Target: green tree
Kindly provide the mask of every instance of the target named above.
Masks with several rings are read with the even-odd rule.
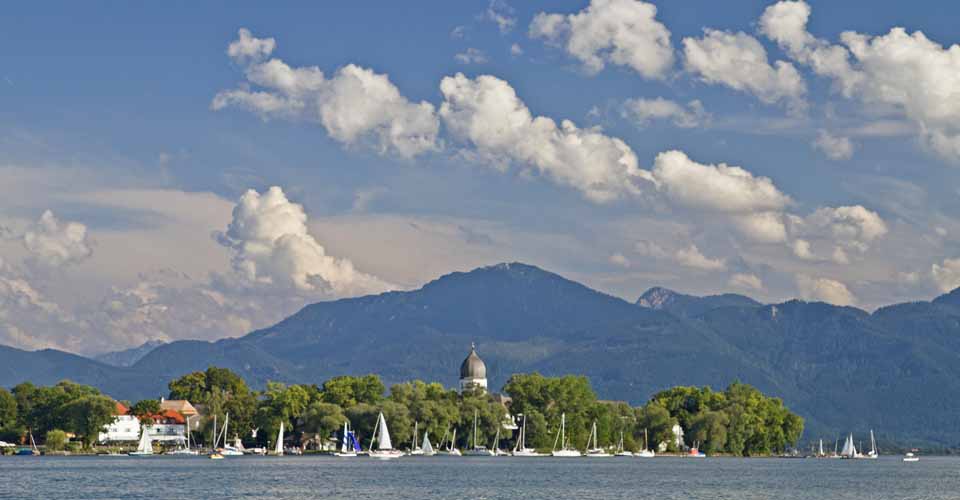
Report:
[[[8,391],[6,389],[0,388],[0,429],[8,429],[16,427],[18,413],[17,402],[16,398]]]
[[[721,411],[708,411],[699,412],[691,418],[691,426],[690,433],[692,438],[695,442],[700,443],[700,450],[709,454],[720,452],[724,450],[727,442],[727,429],[730,420],[727,414]]]
[[[64,450],[67,442],[67,436],[65,432],[59,429],[55,429],[47,432],[45,436],[45,445],[47,450],[54,451],[60,451]]]
[[[161,408],[160,401],[153,399],[139,401],[130,408],[130,414],[140,418],[150,415],[155,415],[159,413]]]
[[[188,400],[195,404],[205,404],[208,394],[205,372],[197,371],[183,376],[172,381],[168,385],[169,391],[169,399],[176,400]]]
[[[379,376],[371,374],[359,377],[349,376],[341,376],[332,378],[324,383],[322,389],[322,397],[325,402],[335,404],[344,408],[348,408],[360,403],[375,405],[379,403],[383,398],[385,387]]]
[[[100,395],[87,395],[67,403],[59,410],[67,429],[81,436],[85,446],[91,446],[98,438],[103,429],[115,419],[116,407],[114,401],[108,397]]]
[[[677,422],[667,409],[656,401],[651,401],[646,405],[636,410],[636,414],[637,422],[634,433],[635,439],[642,444],[644,437],[644,430],[646,430],[650,449],[656,449],[660,443],[667,443],[669,448],[675,450],[673,427]]]
[[[347,419],[341,407],[337,405],[320,401],[315,401],[308,406],[304,416],[304,426],[306,430],[316,432],[322,437],[327,437],[342,428]]]

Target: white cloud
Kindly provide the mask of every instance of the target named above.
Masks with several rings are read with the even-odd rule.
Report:
[[[277,58],[266,61],[244,57],[242,61],[248,61],[245,71],[247,82],[238,89],[222,91],[215,96],[211,104],[212,109],[219,110],[232,106],[246,109],[266,118],[302,119],[321,123],[331,137],[350,146],[359,142],[369,142],[383,154],[392,153],[407,158],[438,149],[437,137],[439,125],[433,105],[427,102],[414,103],[405,98],[387,76],[353,64],[344,65],[330,79],[317,67],[293,68]],[[248,48],[236,50],[242,55],[251,52],[265,56],[265,49],[250,49],[251,46],[264,47],[264,40],[250,37],[241,30],[240,40],[231,43]],[[250,83],[264,90],[249,90]]]
[[[485,18],[495,23],[502,34],[506,34],[512,30],[516,24],[517,20],[514,16],[514,10],[505,0],[491,0],[484,14]]]
[[[762,291],[764,288],[763,284],[760,278],[753,274],[739,273],[735,273],[728,280],[728,286],[739,289],[754,291]]]
[[[779,191],[769,178],[755,176],[743,168],[722,163],[715,165],[697,163],[681,151],[674,150],[661,153],[656,157],[652,173],[658,189],[676,204],[690,208],[736,214],[746,214],[781,210],[790,203],[789,197]]]
[[[23,237],[24,246],[30,252],[32,261],[50,267],[56,267],[79,262],[91,256],[92,250],[87,237],[87,229],[85,225],[77,222],[62,222],[57,219],[51,210],[47,210],[42,215],[40,219],[26,231]]]
[[[234,272],[249,285],[285,289],[322,296],[339,297],[385,291],[390,285],[374,277],[356,270],[350,261],[329,256],[317,240],[307,232],[307,217],[302,207],[288,200],[281,188],[273,186],[262,195],[253,190],[247,191],[240,199],[233,211],[233,218],[226,231],[217,234],[217,240],[233,252],[232,265]]]
[[[677,250],[674,256],[676,262],[686,267],[709,271],[716,271],[726,269],[726,264],[723,259],[706,257],[694,243],[687,247]]]
[[[621,109],[621,115],[625,118],[630,120],[639,127],[644,127],[656,120],[670,120],[673,125],[682,128],[690,128],[697,127],[708,121],[710,117],[699,100],[692,100],[685,105],[660,97],[652,99],[638,98],[625,100]]]
[[[627,268],[631,267],[631,263],[629,259],[621,253],[615,253],[610,256],[608,260],[610,263],[620,267]]]
[[[783,101],[794,112],[803,110],[806,106],[803,97],[806,92],[806,86],[800,74],[792,64],[782,61],[776,61],[772,66],[768,63],[766,51],[759,41],[743,32],[733,33],[709,29],[705,29],[703,38],[688,37],[683,39],[686,70],[699,76],[702,81],[712,84],[722,84],[736,90],[752,94],[764,103],[771,104]]]
[[[242,28],[238,32],[238,39],[230,43],[228,47],[227,53],[229,57],[238,63],[242,64],[252,61],[259,61],[269,56],[274,50],[276,46],[276,42],[273,38],[259,39],[252,36],[251,32],[248,29]]]
[[[589,199],[596,202],[605,202],[641,192],[640,184],[649,178],[649,173],[639,168],[636,154],[621,140],[604,134],[597,128],[580,129],[570,120],[563,120],[559,125],[552,119],[541,116],[534,116],[506,81],[485,74],[472,79],[459,74],[442,79],[441,88],[444,100],[439,113],[451,134],[472,146],[476,156],[503,169],[512,164],[533,168],[542,175],[560,184],[571,186],[579,190]]]
[[[519,44],[515,43],[513,43],[510,48],[510,54],[515,57],[522,55],[524,52],[522,48]]]
[[[570,55],[580,60],[589,73],[598,73],[608,63],[631,68],[645,78],[665,78],[673,64],[674,59],[669,30],[656,19],[657,8],[653,4],[634,0],[592,0],[589,6],[575,14],[567,15],[541,12],[534,17],[529,29],[530,37],[543,39],[550,43],[563,46]]]
[[[802,239],[796,239],[793,243],[792,249],[795,256],[803,260],[816,260],[816,257],[813,252],[810,245],[809,241]]]
[[[834,45],[812,36],[806,29],[811,7],[802,1],[782,1],[767,8],[761,20],[761,29],[769,37],[780,44],[799,62],[810,65],[816,73],[833,79],[846,97],[859,97],[864,104],[897,109],[913,122],[923,142],[944,158],[960,162],[960,44],[947,48],[929,39],[920,30],[910,34],[901,27],[892,28],[886,35],[873,36],[849,31],[841,34],[842,45]]]
[[[960,286],[960,258],[952,259],[948,258],[943,260],[940,264],[934,263],[931,267],[931,276],[941,292],[949,292]]]
[[[836,243],[844,247],[862,252],[866,251],[871,243],[887,234],[888,230],[887,225],[878,214],[860,205],[855,206],[827,207],[819,208],[805,220],[806,227],[826,230]]]
[[[733,215],[732,222],[736,229],[753,241],[760,243],[779,243],[787,240],[787,228],[784,222],[784,214],[774,211],[762,211],[759,212],[741,215]]]
[[[849,160],[854,155],[854,146],[851,140],[847,137],[833,135],[824,129],[819,130],[816,139],[810,144],[816,149],[820,150],[829,158],[833,160]]]
[[[661,246],[654,242],[645,240],[635,242],[634,247],[634,251],[639,255],[656,259],[660,259],[667,258],[669,255]]]
[[[471,47],[462,52],[457,54],[454,57],[456,61],[462,64],[482,64],[488,62],[488,57],[482,50]]]
[[[836,280],[825,278],[816,278],[801,274],[796,277],[798,290],[802,299],[809,301],[820,301],[841,306],[847,306],[856,304],[857,300],[844,283]]]

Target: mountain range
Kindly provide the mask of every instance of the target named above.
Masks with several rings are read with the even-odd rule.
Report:
[[[841,433],[877,430],[878,439],[920,445],[956,446],[960,441],[960,429],[954,425],[960,406],[960,289],[930,301],[891,305],[871,313],[855,308],[794,300],[778,304],[763,304],[743,295],[728,294],[699,297],[653,287],[632,304],[533,266],[512,262],[446,275],[418,289],[311,304],[275,325],[241,337],[216,341],[175,341],[104,359],[113,364],[53,350],[25,351],[0,346],[0,386],[9,387],[24,380],[46,385],[64,378],[96,386],[118,399],[136,400],[164,395],[169,379],[213,365],[231,368],[257,388],[269,381],[317,383],[335,375],[377,373],[388,383],[418,378],[456,386],[459,365],[474,342],[485,361],[491,388],[499,388],[512,373],[536,371],[549,375],[586,374],[601,398],[643,404],[653,392],[676,385],[709,385],[719,390],[737,379],[783,399],[787,406],[807,419],[806,438],[831,440]]]

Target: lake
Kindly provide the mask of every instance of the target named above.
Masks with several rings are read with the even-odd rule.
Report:
[[[878,460],[751,459],[718,458],[696,459],[666,457],[651,459],[628,458],[586,459],[518,458],[405,458],[384,462],[364,458],[344,459],[316,456],[290,457],[239,457],[216,461],[201,457],[180,458],[159,456],[146,458],[113,457],[0,457],[0,498],[85,499],[147,499],[154,500],[228,498],[303,499],[349,498],[354,499],[517,499],[532,500],[566,498],[591,499],[819,499],[960,499],[960,458],[923,456],[919,463],[903,463],[899,457],[882,457]]]

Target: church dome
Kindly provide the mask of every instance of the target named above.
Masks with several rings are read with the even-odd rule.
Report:
[[[474,345],[471,346],[471,351],[461,365],[460,372],[461,379],[486,379],[486,369],[485,364],[477,354]]]

